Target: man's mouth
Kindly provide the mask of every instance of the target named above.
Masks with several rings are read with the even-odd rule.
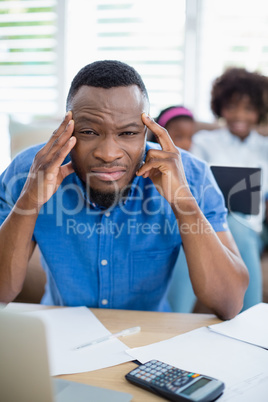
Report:
[[[91,171],[91,175],[102,181],[116,181],[122,178],[123,176],[126,172],[126,168],[121,167],[117,166],[118,167],[108,168],[92,168]]]

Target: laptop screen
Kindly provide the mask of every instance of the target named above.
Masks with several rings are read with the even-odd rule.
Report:
[[[235,212],[240,212],[244,214],[258,215],[260,211],[261,189],[261,168],[241,167],[211,166],[211,170],[215,178],[217,183],[223,194],[225,201],[226,208],[230,211]]]

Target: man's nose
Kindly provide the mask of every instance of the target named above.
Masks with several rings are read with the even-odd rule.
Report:
[[[123,157],[124,153],[117,142],[114,138],[108,135],[99,142],[93,153],[94,157],[103,161],[107,163],[112,162]]]

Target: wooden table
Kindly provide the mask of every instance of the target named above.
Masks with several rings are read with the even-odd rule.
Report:
[[[212,325],[221,321],[215,316],[207,314],[191,314],[169,313],[150,312],[103,309],[90,309],[103,324],[107,329],[113,333],[130,327],[141,326],[141,332],[137,334],[124,338],[123,341],[129,348],[142,346],[167,339],[203,326]],[[129,393],[133,395],[133,402],[154,401],[165,400],[132,384],[125,379],[125,375],[137,366],[132,362],[122,364],[99,370],[83,373],[58,376],[61,378],[69,380]],[[14,307],[19,308],[26,311],[47,308],[42,306],[12,303]]]
[[[112,333],[117,332],[126,328],[137,326],[141,326],[141,333],[124,338],[123,341],[128,347],[138,347],[164,340],[200,327],[214,324],[221,321],[214,316],[203,314],[187,314],[134,311],[99,309],[90,309],[96,316]],[[142,401],[158,401],[163,399],[139,388],[127,382],[124,375],[137,366],[133,362],[129,362],[113,367],[90,372],[60,376],[62,378],[110,389],[127,392],[133,395],[133,402]]]

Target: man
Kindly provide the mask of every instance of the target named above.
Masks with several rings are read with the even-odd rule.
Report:
[[[203,303],[214,310],[217,315],[225,319],[235,316],[242,308],[244,294],[248,284],[248,274],[226,225],[225,210],[222,197],[206,165],[185,152],[180,153],[173,143],[166,130],[155,123],[149,116],[149,104],[147,92],[142,79],[132,67],[118,61],[100,61],[88,65],[78,72],[71,85],[67,100],[67,113],[62,123],[45,145],[34,147],[20,154],[1,177],[1,190],[0,194],[2,226],[0,232],[0,300],[6,302],[12,301],[22,288],[28,262],[37,243],[41,251],[43,265],[47,275],[47,283],[43,303],[47,304],[169,311],[166,294],[175,261],[182,243],[184,248],[195,293]],[[146,144],[147,127],[155,134],[160,144]]]

